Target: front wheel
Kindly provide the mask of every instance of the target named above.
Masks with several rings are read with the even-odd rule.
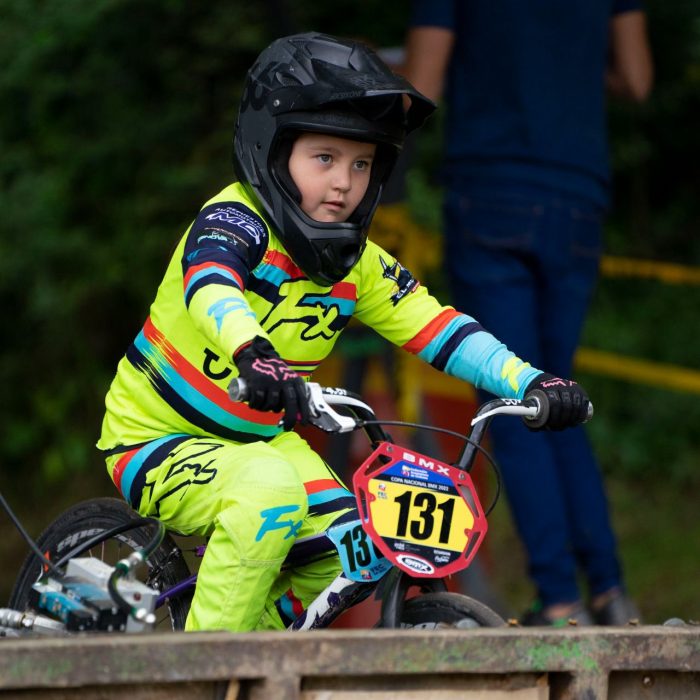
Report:
[[[400,627],[418,629],[442,629],[446,628],[465,629],[484,627],[496,627],[505,626],[506,622],[494,611],[483,603],[464,595],[450,592],[439,592],[419,595],[405,601],[401,617]]]
[[[65,555],[102,532],[124,525],[140,516],[120,499],[104,497],[91,499],[77,504],[58,516],[37,539],[37,546],[53,561],[57,561]],[[167,533],[162,542],[150,556],[147,562],[148,572],[145,583],[160,591],[166,590],[175,584],[185,580],[189,575],[189,569],[179,548]],[[96,557],[112,566],[131,552],[143,548],[153,537],[153,528],[141,526],[113,535],[78,556]],[[12,609],[22,611],[28,609],[30,592],[34,583],[43,575],[43,568],[36,555],[30,554],[22,565],[14,586],[9,603]],[[157,629],[183,630],[190,605],[192,590],[168,600],[163,607],[157,611]]]

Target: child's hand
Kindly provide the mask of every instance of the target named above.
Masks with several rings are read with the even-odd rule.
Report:
[[[529,398],[529,394],[534,391],[542,392],[545,396],[548,407],[548,415],[545,424],[532,429],[548,428],[552,430],[560,430],[580,424],[587,420],[590,401],[585,390],[575,382],[559,378],[547,373],[543,373],[535,378],[528,386],[525,393],[525,399]]]
[[[269,342],[257,335],[250,344],[245,346],[236,353],[234,360],[240,375],[247,382],[249,394],[248,404],[253,409],[263,411],[284,411],[283,425],[285,430],[290,430],[296,422],[307,423],[309,418],[309,405],[304,381],[282,360]]]

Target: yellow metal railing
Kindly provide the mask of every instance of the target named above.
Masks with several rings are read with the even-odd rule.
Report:
[[[601,374],[624,380],[671,390],[692,393],[700,393],[700,371],[668,364],[642,360],[627,356],[589,348],[579,348],[575,357],[575,365],[577,369],[597,374]]]
[[[637,277],[655,279],[668,284],[676,284],[695,285],[700,284],[700,268],[670,263],[659,262],[643,259],[637,259],[621,257],[603,256],[601,263],[601,273],[608,277]]]
[[[575,358],[575,366],[581,370],[669,390],[693,393],[700,393],[700,371],[669,364],[644,360],[628,356],[590,348],[579,348]],[[603,256],[601,263],[601,275],[608,277],[629,277],[653,279],[666,284],[679,285],[700,285],[700,268],[671,263],[659,262],[650,260],[610,256]]]

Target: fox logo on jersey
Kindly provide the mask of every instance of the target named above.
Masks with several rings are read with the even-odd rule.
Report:
[[[287,303],[274,304],[260,325],[270,334],[284,324],[302,324],[306,327],[300,331],[300,338],[307,341],[314,340],[320,337],[329,341],[344,328],[353,312],[356,301],[337,295],[335,288],[326,293],[311,292],[305,291],[303,286],[291,281],[283,283],[279,291],[280,297],[286,297]]]

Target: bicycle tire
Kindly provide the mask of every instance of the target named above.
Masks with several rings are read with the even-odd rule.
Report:
[[[39,548],[55,561],[82,543],[104,531],[120,526],[140,516],[126,502],[116,498],[105,497],[92,499],[78,503],[62,513],[46,528],[36,541]],[[148,572],[146,583],[161,592],[190,576],[189,568],[180,549],[167,532],[162,542],[147,560]],[[153,527],[142,526],[117,534],[79,556],[95,556],[112,565],[135,549],[140,549],[153,538]],[[23,611],[29,608],[29,594],[32,586],[42,575],[42,566],[35,554],[30,553],[21,566],[10,597],[9,608]],[[157,629],[183,630],[193,592],[188,592],[167,601],[164,607],[169,615],[157,614]]]
[[[466,629],[484,627],[496,627],[505,626],[506,622],[501,616],[486,605],[472,598],[461,594],[449,592],[439,592],[420,595],[407,599],[404,604],[400,624],[401,628],[426,629],[440,629],[447,628]]]

